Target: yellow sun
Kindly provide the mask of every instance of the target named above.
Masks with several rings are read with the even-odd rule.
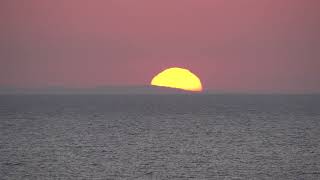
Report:
[[[151,82],[151,85],[155,86],[159,86],[173,88],[181,89],[189,91],[202,91],[202,85],[200,79],[194,74],[190,71],[186,69],[175,67],[171,68],[169,68],[161,72],[154,77]]]

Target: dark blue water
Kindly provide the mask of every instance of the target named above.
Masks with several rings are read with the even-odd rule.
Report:
[[[287,95],[13,95],[7,96],[1,95],[0,103],[0,179],[185,179],[320,179],[320,96],[312,95],[299,96]]]

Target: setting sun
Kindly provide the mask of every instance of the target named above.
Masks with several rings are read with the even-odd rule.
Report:
[[[173,68],[169,68],[161,72],[154,77],[151,82],[151,85],[156,86],[166,87],[173,88],[181,89],[189,91],[202,91],[202,85],[200,80],[195,74],[190,71],[186,69],[175,67]]]

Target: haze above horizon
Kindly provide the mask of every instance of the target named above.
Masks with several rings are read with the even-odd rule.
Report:
[[[33,0],[22,2],[4,0],[0,2],[1,21],[0,39],[0,87],[40,88],[51,87],[82,88],[93,88],[103,86],[125,87],[147,85],[156,74],[169,67],[180,67],[188,69],[198,75],[206,91],[223,92],[249,92],[320,93],[320,38],[319,34],[320,30],[320,1],[312,0],[305,1],[297,0],[257,0],[226,1],[222,0],[209,1],[175,0],[151,1],[145,0],[129,1],[89,1],[75,0],[65,1]]]

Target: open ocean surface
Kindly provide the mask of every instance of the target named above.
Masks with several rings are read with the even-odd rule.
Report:
[[[320,179],[320,96],[314,95],[194,95],[0,95],[0,179],[130,179],[245,179]]]

